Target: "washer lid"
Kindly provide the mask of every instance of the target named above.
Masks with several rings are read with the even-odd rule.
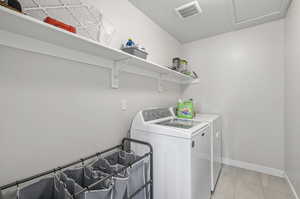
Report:
[[[178,119],[174,118],[176,119],[172,119],[156,123],[155,124],[159,125],[172,127],[184,129],[190,129],[196,126],[197,125],[201,124],[201,122],[199,121],[190,120]]]

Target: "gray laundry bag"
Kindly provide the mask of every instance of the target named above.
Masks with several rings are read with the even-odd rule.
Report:
[[[18,189],[4,193],[2,194],[1,199],[72,199],[72,197],[70,193],[66,190],[64,184],[59,181],[56,177],[48,177],[31,184],[24,187],[19,190]]]
[[[123,168],[130,165],[136,160],[140,157],[138,156],[137,156],[132,153],[128,153],[124,151],[120,151],[100,159],[97,160],[92,166],[94,170],[99,170],[109,174],[117,173],[115,172],[119,170],[117,169]],[[141,160],[122,172],[117,175],[118,178],[127,177],[127,179],[126,196],[120,198],[127,198],[134,193],[141,187],[145,184],[146,180],[145,175],[146,174],[144,161],[142,160]],[[146,189],[142,189],[138,194],[133,197],[135,199],[145,199],[146,197]],[[125,182],[120,182],[120,180],[119,179],[119,184],[123,184],[123,188]],[[115,197],[113,198],[120,199],[119,197]],[[116,179],[116,184],[118,184],[118,182]]]
[[[103,175],[95,175],[89,168],[85,167],[80,167],[82,168],[77,168],[69,169],[65,170],[60,176],[60,178],[65,184],[68,190],[72,194],[78,193],[78,191],[95,183],[107,176]],[[76,197],[76,199],[112,199],[112,184],[110,180],[106,180],[94,186],[90,189],[84,192],[83,192]]]
[[[124,172],[115,173],[119,170],[125,166],[119,165],[111,165],[106,159],[102,158],[100,158],[91,164],[91,168],[93,169],[93,173],[101,175],[103,175],[103,173],[111,175],[112,174],[116,174],[112,179],[114,184],[113,191],[113,199],[125,199],[129,198],[127,196],[128,179],[129,181],[128,175],[126,170],[122,171]]]
[[[145,160],[140,160],[127,169],[127,173],[129,177],[128,184],[128,197],[132,195],[134,193],[146,183],[146,165],[144,161]],[[133,153],[129,153],[124,151],[121,151],[114,153],[104,158],[112,165],[120,165],[124,167],[128,166],[138,159],[139,158],[141,158]],[[146,189],[142,189],[138,194],[133,197],[133,199],[146,199]]]
[[[61,173],[57,174],[58,177],[62,183],[64,183],[65,186],[69,193],[73,196],[77,193],[81,191],[83,188],[79,185],[72,179],[67,176],[67,175],[63,173]],[[80,197],[75,197],[78,198]]]
[[[49,178],[45,178],[35,183],[23,188],[19,191],[19,195],[18,199],[72,199],[72,197],[70,193],[66,190],[64,184],[59,181],[56,177],[53,177]]]
[[[5,191],[0,191],[0,199],[16,199],[18,194],[18,190],[16,189],[11,189],[13,190],[9,190],[4,192]]]

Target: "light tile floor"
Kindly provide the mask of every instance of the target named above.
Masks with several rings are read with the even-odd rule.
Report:
[[[264,174],[239,168],[232,167],[224,165],[215,191],[211,199],[295,199],[290,189],[288,184],[285,179]]]

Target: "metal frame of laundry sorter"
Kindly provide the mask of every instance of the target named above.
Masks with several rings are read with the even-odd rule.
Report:
[[[122,144],[116,146],[106,150],[81,159],[63,166],[47,171],[37,174],[33,176],[10,183],[0,187],[0,190],[4,190],[24,183],[50,174],[62,171],[62,170],[80,163],[84,163],[84,161],[94,158],[117,149],[121,149],[125,150],[126,146],[126,142],[139,144],[147,146],[149,148],[149,152],[140,157],[129,165],[118,170],[112,174],[104,178],[89,186],[84,188],[79,192],[75,193],[74,196],[76,196],[83,192],[90,190],[93,187],[102,182],[115,176],[125,170],[131,167],[136,163],[148,157],[150,157],[150,177],[149,181],[148,181],[129,197],[129,199],[133,198],[141,191],[147,187],[150,186],[150,199],[153,199],[153,149],[151,144],[142,141],[129,138],[125,138],[122,140]]]

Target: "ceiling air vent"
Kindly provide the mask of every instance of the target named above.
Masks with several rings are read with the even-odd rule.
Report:
[[[201,9],[198,1],[195,1],[188,3],[181,6],[177,8],[175,8],[176,13],[178,14],[180,18],[184,19],[192,16],[200,14],[202,11]]]

